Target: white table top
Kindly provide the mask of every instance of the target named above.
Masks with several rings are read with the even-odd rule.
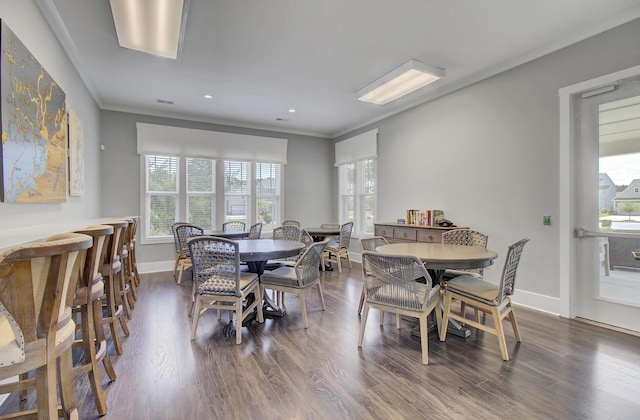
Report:
[[[480,247],[435,243],[411,242],[404,242],[385,245],[380,246],[376,248],[377,252],[396,255],[410,255],[418,257],[424,263],[427,268],[440,270],[449,269],[457,269],[482,268],[490,266],[498,255],[495,251]]]

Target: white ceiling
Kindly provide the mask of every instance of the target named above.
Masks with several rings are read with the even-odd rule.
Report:
[[[640,16],[640,0],[320,0],[190,0],[182,52],[177,62],[118,47],[108,0],[36,0],[101,108],[327,137],[334,137],[460,88]],[[353,92],[411,58],[446,69],[446,78],[389,105],[381,106],[354,101]],[[173,105],[159,104],[157,99],[173,101]],[[204,94],[213,94],[213,100],[204,100]]]

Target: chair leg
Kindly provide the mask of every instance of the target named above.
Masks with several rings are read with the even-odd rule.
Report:
[[[362,347],[364,333],[368,316],[369,311],[369,307],[368,303],[365,302],[363,310],[358,340],[358,347]]]
[[[107,413],[107,408],[98,368],[98,356],[96,353],[96,344],[101,344],[96,339],[96,328],[94,324],[94,318],[93,303],[86,305],[81,305],[80,310],[82,325],[82,345],[84,356],[84,364],[78,366],[73,372],[74,376],[78,375],[83,371],[88,370],[88,378],[92,391],[96,408],[99,414],[103,415]],[[104,353],[100,355],[104,358]]]
[[[241,298],[236,301],[235,305],[236,323],[236,343],[237,345],[241,344],[242,340],[242,336],[243,320],[244,322],[243,315],[243,309],[242,300]]]
[[[421,346],[422,354],[422,363],[426,365],[428,364],[428,338],[427,319],[427,315],[423,314],[419,319],[420,329]]]
[[[363,286],[359,303],[357,315],[361,315],[362,309],[364,304],[365,296],[365,288],[363,284]]]
[[[493,320],[495,325],[496,335],[497,335],[503,360],[508,361],[509,359],[504,332],[500,315],[497,309],[493,308],[491,312],[492,312]]]
[[[345,255],[348,262],[349,268],[352,269],[352,264],[348,251]]]
[[[450,294],[445,292],[444,296],[445,302],[444,310],[442,317],[442,324],[440,330],[440,341],[445,341],[447,332],[448,325],[448,321],[452,298]]]
[[[98,353],[101,354],[97,357],[102,357],[102,362],[105,370],[110,380],[112,381],[116,379],[116,374],[112,364],[110,356],[107,353],[106,339],[104,329],[104,323],[102,315],[102,304],[100,299],[99,299],[92,302],[92,309],[93,311],[96,343],[98,344],[100,349]],[[103,350],[104,346],[104,353],[102,356]]]
[[[57,374],[56,359],[54,359],[49,361],[46,365],[36,369],[36,386],[37,408],[39,418],[47,419],[54,419],[58,418],[57,411],[57,386],[56,382]]]
[[[195,300],[195,307],[193,317],[192,327],[191,334],[191,340],[195,340],[195,334],[201,310],[201,299],[199,295]]]
[[[177,283],[179,286],[182,282],[182,277],[185,266],[184,260],[181,260],[179,266],[178,272]]]
[[[338,268],[338,271],[341,275],[342,271],[341,257],[339,253],[337,254],[336,255],[336,260]]]
[[[321,262],[320,264],[323,272],[325,272],[325,257],[323,254],[321,257]]]
[[[522,342],[521,338],[515,315],[513,308],[510,302],[508,305],[510,313],[509,312],[509,317],[514,333],[517,342]]]
[[[401,315],[400,314],[396,314],[396,328],[399,329],[400,329],[401,317]]]
[[[264,316],[261,303],[258,303],[256,307],[257,311],[257,315],[258,321],[260,324],[264,323]],[[259,285],[254,290],[255,301],[262,302],[263,291]]]
[[[60,396],[62,408],[65,419],[79,419],[73,384],[74,383],[72,368],[72,354],[71,347],[59,357],[57,362],[60,381]],[[54,397],[56,393],[54,386],[53,391]],[[104,408],[106,414],[106,404]]]
[[[308,325],[307,312],[305,299],[304,290],[299,290],[298,293],[299,298],[300,302],[300,306],[302,314],[304,327],[306,330],[308,327]]]
[[[325,311],[326,309],[323,293],[322,288],[320,281],[319,280],[317,285],[318,287],[318,293],[320,298],[322,310]]]
[[[173,276],[176,277],[176,275],[180,260],[180,256],[178,253],[176,256],[173,272]]]

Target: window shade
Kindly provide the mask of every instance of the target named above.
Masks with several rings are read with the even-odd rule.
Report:
[[[141,155],[160,155],[183,156],[216,159],[269,162],[287,164],[287,139],[265,137],[194,129],[141,123],[137,123],[137,153]]]
[[[336,143],[335,144],[335,166],[340,166],[346,164],[366,159],[377,158],[377,136],[379,129],[375,129]]]

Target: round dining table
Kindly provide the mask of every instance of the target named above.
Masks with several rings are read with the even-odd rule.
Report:
[[[412,242],[400,242],[376,247],[376,252],[394,255],[409,255],[417,257],[422,261],[427,269],[432,270],[435,274],[435,279],[442,287],[444,274],[446,269],[459,269],[484,268],[492,265],[498,254],[494,251],[480,247],[451,244],[434,243]],[[461,337],[466,338],[470,336],[470,330],[462,326],[453,320],[449,320],[449,327],[448,332]],[[420,330],[417,328],[412,331],[413,335],[419,336]]]
[[[212,236],[220,237],[228,239],[241,239],[248,238],[250,231],[238,231],[230,230],[232,231],[218,230],[205,230],[204,233],[205,235]]]
[[[319,242],[325,238],[329,236],[339,236],[341,230],[340,225],[336,227],[305,227],[305,229],[314,239],[314,241]]]

